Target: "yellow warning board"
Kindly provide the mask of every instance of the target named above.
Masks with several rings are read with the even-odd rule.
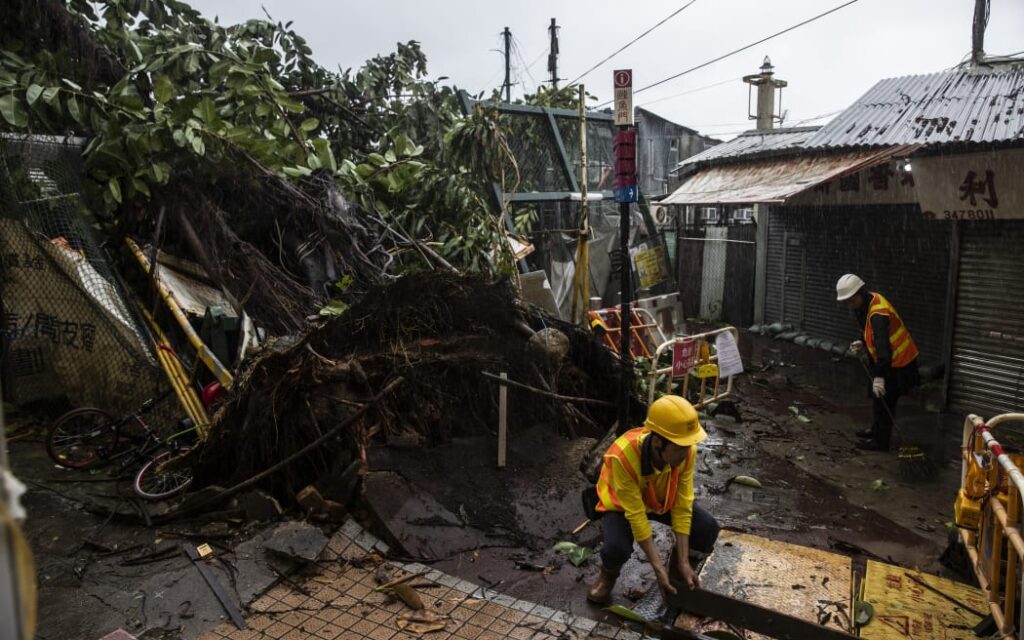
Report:
[[[653,248],[640,251],[635,254],[635,263],[639,278],[640,288],[649,288],[665,280],[666,276],[664,265],[665,258],[664,247],[659,245]]]
[[[861,597],[874,606],[874,618],[861,629],[861,637],[872,640],[899,640],[909,638],[930,638],[946,640],[977,639],[972,630],[982,619],[976,612],[989,612],[986,596],[980,589],[938,577],[884,563],[868,560]],[[918,583],[915,578],[966,606],[960,606]]]

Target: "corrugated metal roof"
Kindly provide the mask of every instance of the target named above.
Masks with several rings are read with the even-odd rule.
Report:
[[[748,131],[743,133],[729,141],[716,145],[677,164],[675,172],[684,167],[698,166],[702,164],[726,161],[733,159],[767,156],[776,153],[801,148],[804,142],[821,127],[812,126]]]
[[[962,70],[886,79],[879,82],[851,106],[805,141],[805,148],[826,148],[962,142],[979,143],[1024,140],[1024,68],[1004,71]]]
[[[677,190],[662,200],[660,204],[699,205],[765,203],[783,203],[789,198],[826,181],[887,161],[895,155],[907,152],[908,148],[900,146],[883,150],[859,150],[832,154],[772,159],[714,166],[699,170],[682,184]]]

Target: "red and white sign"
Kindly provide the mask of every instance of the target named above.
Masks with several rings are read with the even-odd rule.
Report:
[[[629,126],[633,124],[632,85],[632,69],[626,69],[613,71],[615,126]]]
[[[696,365],[698,358],[698,341],[691,339],[678,341],[673,344],[672,369],[672,377],[682,377],[686,375],[688,371]]]

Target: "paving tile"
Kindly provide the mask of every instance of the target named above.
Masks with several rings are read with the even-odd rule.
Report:
[[[486,630],[478,636],[477,640],[505,640],[507,637],[507,635],[498,633],[490,630]]]
[[[533,602],[522,600],[518,600],[513,604],[512,603],[511,608],[517,611],[524,613],[528,613],[538,606]]]
[[[516,598],[513,597],[506,594],[498,594],[493,600],[493,602],[504,607],[510,607],[516,602]]]
[[[351,539],[353,539],[361,533],[363,529],[356,521],[350,518],[342,526],[338,531]]]
[[[477,615],[478,611],[463,604],[461,604],[450,611],[449,615],[453,620],[457,620],[461,622],[465,622]]]
[[[499,617],[499,619],[514,626],[518,624],[526,615],[524,612],[509,608],[503,611]]]
[[[275,621],[270,616],[264,615],[258,615],[246,618],[246,622],[249,627],[258,631],[262,631],[273,624]]]
[[[367,551],[370,551],[379,540],[368,531],[365,530],[356,536],[354,540],[355,544]]]
[[[453,635],[458,638],[461,638],[467,640],[476,640],[484,630],[481,628],[471,624],[465,624],[456,629]]]
[[[318,612],[307,620],[298,625],[299,629],[309,634],[311,634],[320,629],[331,621],[320,616],[322,612]]]
[[[571,613],[564,611],[557,611],[551,618],[552,621],[568,626],[571,626],[572,621],[574,617]]]
[[[464,593],[470,594],[476,591],[479,587],[475,584],[471,582],[464,580],[459,580],[453,587]]]
[[[369,640],[391,640],[392,637],[396,635],[397,631],[395,629],[385,626],[380,626],[368,636]]]
[[[586,618],[575,618],[571,626],[574,629],[581,631],[585,633],[590,631],[597,626],[598,622],[594,620]]]
[[[541,605],[539,605],[530,612],[531,616],[539,617],[545,620],[549,619],[557,613],[557,611],[548,607]]]
[[[276,622],[263,630],[264,635],[274,640],[279,640],[287,633],[293,629],[287,625],[280,622]]]
[[[313,637],[323,640],[334,640],[337,638],[344,638],[347,630],[341,627],[329,624],[316,632]]]
[[[283,636],[282,636],[281,640],[307,640],[309,636],[307,633],[298,629],[293,629]]]
[[[377,540],[375,544],[373,545],[373,549],[383,555],[387,555],[391,549],[388,544],[381,540]]]
[[[514,640],[530,640],[537,632],[536,630],[530,627],[522,626],[516,626],[508,633],[508,637]]]
[[[487,630],[493,632],[501,634],[502,637],[506,637],[508,634],[515,626],[514,624],[504,621],[499,618],[494,620],[487,628]]]
[[[448,587],[455,588],[459,583],[463,581],[456,577],[448,574],[441,574],[438,578],[430,578],[437,582]]]
[[[333,622],[334,625],[344,629],[348,629],[361,619],[347,612],[342,612]]]
[[[602,638],[615,638],[619,631],[619,627],[610,625],[606,623],[599,623],[591,632],[591,636]]]
[[[492,622],[496,620],[495,616],[489,614],[481,611],[467,620],[468,623],[473,624],[482,628],[488,628]]]
[[[296,611],[290,611],[279,616],[277,620],[292,627],[298,627],[303,622],[309,619],[309,614]]]
[[[482,608],[482,611],[492,616],[497,617],[506,610],[506,608],[496,603],[492,602],[486,602]]]
[[[632,630],[626,629],[622,629],[616,637],[616,640],[640,640],[644,638],[644,634]]]

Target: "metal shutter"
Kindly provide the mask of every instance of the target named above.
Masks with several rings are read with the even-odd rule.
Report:
[[[1021,250],[1024,245],[1024,222],[1009,221],[1001,223],[985,223],[963,224],[960,247],[950,378],[948,396],[950,405],[958,410],[976,413],[987,418],[996,414],[1024,410],[1024,267]]]

